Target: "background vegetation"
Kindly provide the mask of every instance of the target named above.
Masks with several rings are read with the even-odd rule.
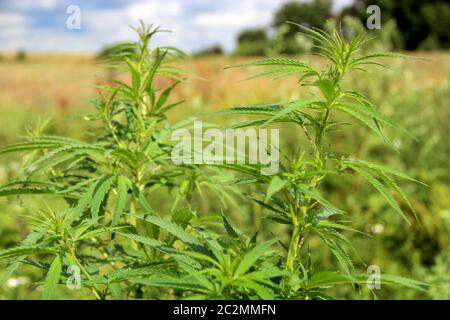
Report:
[[[357,0],[350,6],[337,13],[332,11],[332,1],[324,0],[302,1],[289,1],[282,5],[275,13],[271,25],[251,30],[244,30],[240,33],[248,36],[237,39],[238,46],[236,52],[238,54],[242,53],[246,54],[251,53],[260,54],[272,52],[287,54],[301,53],[309,50],[310,46],[306,43],[307,39],[299,35],[293,25],[286,25],[284,21],[290,21],[310,27],[326,29],[328,19],[334,19],[342,21],[353,20],[353,25],[357,22],[364,26],[369,15],[366,11],[369,5],[376,5],[380,7],[382,28],[378,30],[371,31],[371,35],[383,38],[383,43],[391,45],[396,49],[417,50],[448,49],[450,45],[450,5],[448,1],[436,0],[408,0],[404,1],[388,0]],[[273,35],[272,37],[265,36],[264,41],[268,44],[265,50],[261,50],[261,38],[264,31]],[[241,47],[246,47],[245,51],[240,50]]]
[[[345,80],[347,85],[363,93],[380,107],[380,111],[390,116],[417,137],[418,141],[398,136],[393,140],[398,152],[391,150],[363,126],[351,131],[335,131],[330,138],[335,149],[362,158],[376,161],[408,173],[412,177],[424,182],[427,186],[407,183],[401,184],[418,214],[419,222],[409,226],[386,204],[384,199],[361,180],[348,187],[347,181],[336,179],[326,184],[324,190],[329,200],[348,212],[352,227],[370,233],[371,238],[351,233],[346,234],[357,249],[365,263],[379,265],[383,273],[395,274],[420,280],[433,284],[426,292],[397,287],[385,287],[377,294],[381,298],[402,299],[409,298],[450,299],[450,250],[449,246],[450,222],[450,176],[448,160],[450,153],[448,138],[450,118],[449,100],[450,96],[450,52],[435,50],[448,48],[448,8],[448,4],[441,1],[375,1],[382,7],[383,21],[392,27],[381,30],[378,44],[384,48],[414,49],[434,49],[412,53],[432,61],[397,60],[392,63],[392,70],[374,70],[364,77],[354,74]],[[47,133],[91,140],[89,122],[83,121],[83,116],[91,110],[90,100],[97,95],[96,85],[107,84],[116,79],[129,80],[115,74],[113,69],[101,67],[91,55],[42,55],[27,53],[20,56],[4,54],[0,64],[0,110],[3,120],[0,129],[0,146],[16,142],[27,132],[45,131]],[[169,113],[170,120],[180,120],[198,113],[223,110],[228,107],[265,101],[282,101],[301,97],[303,91],[290,79],[258,79],[243,83],[239,81],[253,75],[252,70],[242,69],[222,70],[226,66],[249,62],[248,57],[218,56],[222,51],[216,47],[195,58],[189,58],[183,62],[183,68],[208,81],[193,79],[174,89],[173,101],[188,100],[175,112]],[[29,217],[37,214],[34,208],[63,205],[52,197],[33,196],[0,198],[0,249],[9,248],[21,242],[30,231]],[[214,195],[193,199],[199,213],[219,214],[224,209],[232,222],[248,235],[259,229],[269,238],[274,225],[263,217],[268,213],[238,196],[225,207]],[[264,30],[244,31],[239,38],[237,52],[243,55],[256,55],[280,53],[291,54],[308,51],[311,47],[288,28],[279,25],[271,39]],[[43,281],[42,273],[31,267],[25,267],[18,273],[7,277],[4,287],[0,287],[0,299],[25,299],[40,298],[42,293],[36,283]],[[0,184],[24,171],[24,160],[15,154],[1,156],[0,162]],[[323,0],[308,4],[306,19],[315,18],[307,23],[326,29],[326,18],[330,18],[329,7]],[[318,269],[335,265],[335,261],[322,243],[312,241],[311,250]],[[292,133],[294,128],[287,126],[281,128],[282,146],[288,148],[308,143]],[[367,291],[359,293],[346,288],[336,289],[335,295],[339,298],[369,298]],[[294,20],[300,16],[284,17],[288,13],[305,4],[287,4],[277,14],[275,21]],[[60,287],[57,298],[87,298],[86,292]],[[358,19],[348,19],[347,24],[358,28],[363,6],[359,3],[345,11]],[[160,202],[153,205],[162,212],[168,212],[172,203],[161,195]],[[315,65],[323,65],[323,59],[301,55]],[[0,261],[0,278],[6,274],[6,262]],[[217,116],[217,122],[229,124],[233,119]],[[251,45],[253,36],[257,40],[255,46]],[[421,26],[420,30],[412,29],[412,25]],[[313,13],[317,8],[321,13]]]

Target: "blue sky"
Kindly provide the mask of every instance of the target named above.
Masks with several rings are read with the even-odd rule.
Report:
[[[14,51],[20,48],[30,51],[51,52],[95,52],[105,45],[135,38],[133,31],[127,26],[135,25],[139,18],[173,31],[169,34],[161,34],[156,41],[168,45],[176,45],[189,52],[214,44],[219,44],[229,51],[233,49],[236,34],[242,29],[248,27],[269,26],[274,12],[285,0],[107,0],[0,0],[0,51]],[[77,5],[81,11],[81,28],[77,30],[70,30],[66,28],[67,10],[69,5]],[[352,0],[333,0],[333,10],[338,10],[352,2]]]

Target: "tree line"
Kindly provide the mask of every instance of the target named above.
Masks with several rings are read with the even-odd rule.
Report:
[[[377,5],[380,9],[380,14],[381,29],[370,31],[383,40],[389,42],[390,49],[405,50],[450,49],[450,2],[441,0],[357,0],[350,6],[337,13],[333,13],[331,0],[314,0],[309,2],[292,1],[284,3],[275,13],[270,26],[242,30],[237,36],[235,53],[239,55],[263,55],[271,53],[288,54],[301,53],[310,50],[314,44],[309,40],[299,35],[295,26],[285,23],[289,21],[309,27],[327,30],[327,23],[334,20],[348,27],[354,27],[358,24],[360,28],[364,27],[369,16],[366,9],[371,5]]]

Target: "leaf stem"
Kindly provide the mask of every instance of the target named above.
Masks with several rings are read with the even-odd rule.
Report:
[[[74,261],[88,280],[92,282],[92,278],[89,273],[84,267],[82,263],[79,260],[75,251],[74,247],[69,245],[70,244],[66,241],[65,241],[71,255]],[[91,289],[94,294],[98,300],[105,300],[101,297],[103,296],[101,293],[93,283]]]
[[[286,270],[290,272],[294,272],[294,264],[297,256],[298,246],[300,242],[301,228],[299,224],[297,222],[297,224],[293,226],[293,229],[291,237],[290,242],[289,248],[286,261]]]
[[[324,130],[326,126],[329,117],[330,111],[327,107],[321,126],[319,128],[316,138],[316,146],[319,148],[321,144],[324,133]]]

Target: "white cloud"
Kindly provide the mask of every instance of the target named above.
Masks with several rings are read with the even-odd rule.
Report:
[[[349,6],[355,2],[355,0],[334,0],[333,3],[333,7],[334,11],[339,11],[343,9],[344,8]]]
[[[62,1],[54,0],[20,0],[16,1],[10,1],[7,5],[12,9],[20,10],[29,9],[53,9],[57,7],[59,2],[61,2]]]
[[[150,2],[139,2],[129,5],[126,9],[126,11],[130,17],[131,17],[135,20],[152,18],[157,19],[172,18],[181,16],[183,14],[184,6],[188,5],[187,3],[183,3],[178,0],[153,0]]]
[[[259,26],[270,24],[273,16],[273,12],[278,8],[283,1],[281,0],[268,1],[262,0],[247,0],[249,1],[233,2],[228,1],[222,10],[218,10],[217,14],[224,14],[228,16],[232,16],[239,17],[242,21],[241,26],[256,26],[261,25]]]
[[[237,1],[225,0],[220,2],[220,5],[206,12],[195,14],[192,18],[192,26],[201,31],[200,32],[208,44],[217,43],[222,44],[227,50],[231,50],[234,46],[235,38],[236,34],[243,28],[258,27],[268,27],[272,20],[274,10],[284,1],[280,0],[255,0]]]
[[[230,27],[235,28],[239,26],[243,26],[249,23],[245,15],[237,15],[234,13],[207,13],[198,15],[193,18],[193,22],[197,25],[201,27],[210,28],[215,28]]]
[[[0,12],[0,27],[3,28],[9,28],[13,27],[17,25],[23,25],[25,22],[25,16],[21,14],[17,13],[10,13]]]
[[[126,10],[126,11],[130,17],[131,17],[135,20],[144,19],[148,18],[155,14],[159,4],[157,1],[151,1],[153,2],[139,3],[133,4],[129,6]]]
[[[14,50],[21,47],[21,39],[25,39],[29,29],[28,21],[24,15],[17,13],[0,13],[0,29],[2,30],[0,34],[0,48],[5,47],[4,49],[10,50]]]
[[[237,33],[244,28],[269,26],[272,20],[273,13],[285,0],[198,0],[194,1],[176,0],[130,0],[127,5],[109,9],[84,7],[80,1],[81,13],[81,30],[70,31],[65,29],[65,10],[54,9],[68,3],[66,0],[23,0],[10,2],[0,14],[0,50],[14,50],[21,48],[31,51],[96,51],[105,45],[120,41],[131,40],[136,38],[129,25],[136,25],[139,19],[161,26],[165,29],[170,29],[174,33],[157,35],[155,44],[176,45],[187,51],[193,51],[212,44],[221,44],[225,49],[230,50],[234,47],[235,38]],[[61,27],[32,25],[26,14],[31,9],[48,9],[47,13],[55,14],[55,22],[59,19],[62,23]],[[335,9],[340,9],[355,0],[336,0],[333,4]],[[33,16],[33,20],[39,20],[41,16]]]

